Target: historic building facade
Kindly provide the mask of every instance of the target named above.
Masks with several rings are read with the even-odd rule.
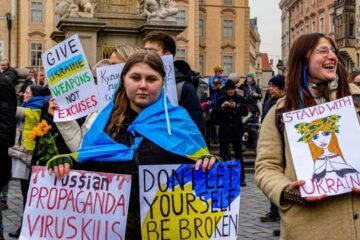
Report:
[[[346,68],[348,72],[351,72],[353,67],[358,66],[360,61],[358,45],[359,45],[359,34],[357,30],[356,26],[360,26],[356,22],[359,12],[358,10],[356,14],[356,0],[336,0],[331,6],[331,13],[333,17],[334,23],[334,38],[336,42],[339,49],[339,56],[342,62]]]
[[[331,11],[331,6],[334,2],[334,0],[280,0],[279,6],[282,12],[282,18],[281,16],[282,26],[282,55],[285,66],[287,62],[287,57],[292,44],[299,36],[305,34],[315,32],[319,32],[327,34],[333,34],[334,30],[333,20],[333,16],[330,11]]]
[[[178,49],[176,58],[188,61],[192,68],[207,76],[213,75],[213,66],[218,64],[222,65],[226,73],[236,72],[243,76],[249,71],[249,67],[253,67],[253,60],[250,65],[250,59],[254,60],[254,53],[250,53],[250,47],[259,43],[254,43],[254,36],[257,42],[258,37],[254,31],[251,33],[249,21],[249,9],[248,0],[177,0],[177,6],[180,10],[176,17],[177,26],[186,26],[186,30],[176,36]],[[60,35],[56,27],[59,19],[55,12],[56,6],[62,0],[0,0],[1,7],[0,14],[0,53],[2,49],[3,57],[10,58],[13,66],[18,67],[38,67],[41,63],[41,53],[53,46],[56,42],[51,40]],[[14,13],[10,34],[11,38],[9,52],[8,29],[4,17],[7,12],[11,12],[11,4],[13,3]],[[99,60],[102,56],[99,49],[96,54]],[[123,0],[113,0],[110,2],[122,2]],[[135,44],[142,45],[141,41]]]

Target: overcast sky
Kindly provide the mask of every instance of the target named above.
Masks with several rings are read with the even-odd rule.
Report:
[[[279,7],[279,0],[249,0],[250,10],[250,18],[257,17],[258,21],[258,30],[260,34],[261,40],[260,51],[263,53],[268,53],[269,57],[274,59],[274,65],[276,65],[278,59],[281,58],[281,11]]]

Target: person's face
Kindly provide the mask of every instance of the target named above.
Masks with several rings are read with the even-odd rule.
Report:
[[[218,71],[215,71],[215,76],[221,76],[223,74],[223,70],[222,69]]]
[[[327,39],[321,38],[318,43],[314,50],[308,57],[308,81],[312,83],[318,83],[326,81],[331,81],[335,79],[336,75],[338,60],[336,53],[336,50]]]
[[[44,85],[45,81],[45,72],[42,70],[40,70],[37,77],[36,82],[36,83],[40,85]]]
[[[359,87],[360,87],[360,74],[358,75],[354,78],[353,83]]]
[[[2,72],[7,70],[9,67],[9,65],[7,61],[1,61],[0,64],[1,70]]]
[[[28,101],[32,96],[32,92],[30,87],[27,87],[23,95],[23,102],[28,102]]]
[[[133,110],[139,113],[144,108],[156,101],[160,95],[163,84],[163,80],[161,74],[157,72],[150,67],[144,63],[137,63],[132,67],[124,77],[124,85],[127,97],[130,101],[130,105]]]
[[[156,52],[159,56],[168,55],[171,53],[167,52],[164,53],[163,49],[159,43],[154,41],[149,41],[145,42],[145,44],[144,49],[148,51],[152,51]]]
[[[253,82],[253,78],[251,77],[247,77],[246,80],[247,84],[252,84]]]
[[[273,98],[276,98],[281,96],[283,91],[284,90],[282,90],[278,87],[275,85],[271,83],[269,83],[269,88],[268,88],[270,96]]]
[[[331,138],[331,133],[328,131],[320,131],[315,135],[314,135],[312,139],[315,145],[318,147],[323,149],[328,148]]]
[[[235,89],[234,88],[230,88],[226,90],[227,95],[230,96],[234,96],[235,92]]]
[[[29,70],[28,77],[33,77],[34,75],[34,70]]]
[[[115,52],[113,52],[110,57],[109,60],[109,64],[111,65],[123,63],[125,62],[124,59],[120,58]]]

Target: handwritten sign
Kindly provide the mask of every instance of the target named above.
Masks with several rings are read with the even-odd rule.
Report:
[[[201,171],[195,171],[194,164],[172,165],[154,165],[140,166],[139,170],[140,188],[140,199],[142,234],[142,239],[236,239],[237,235],[239,217],[240,195],[240,165],[239,161],[229,161],[216,164],[211,170],[205,173]]]
[[[176,86],[175,69],[174,65],[173,56],[171,55],[165,55],[161,57],[164,64],[166,75],[166,84],[165,86],[167,90],[167,96],[168,96],[171,103],[176,106],[178,105],[177,91]]]
[[[54,175],[50,176],[45,168],[38,166],[32,167],[32,172],[25,210],[23,217],[22,228],[20,239],[111,239],[125,239],[125,233],[130,192],[131,182],[131,176],[117,174],[81,171],[71,170],[70,175],[62,180],[57,180]]]
[[[65,40],[42,54],[42,60],[46,73],[47,81],[52,95],[56,100],[60,108],[54,112],[54,121],[59,122],[73,120],[87,115],[92,112],[98,110],[99,106],[98,95],[96,89],[95,83],[82,47],[78,35],[73,35],[73,36]]]
[[[120,82],[121,73],[124,66],[124,64],[115,64],[117,65],[112,65],[101,67],[96,69],[97,73],[98,88],[100,104],[100,110],[102,109],[112,100],[115,89],[116,89]]]
[[[360,150],[359,146],[360,138],[360,128],[352,98],[350,96],[323,104],[290,112],[284,113],[283,116],[291,152],[296,172],[297,178],[305,181],[305,185],[300,188],[302,197],[313,196],[329,195],[328,196],[351,192],[352,188],[360,188],[360,160],[359,162]]]

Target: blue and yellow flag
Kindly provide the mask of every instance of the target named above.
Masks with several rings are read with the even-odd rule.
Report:
[[[30,98],[28,102],[21,104],[24,109],[24,126],[23,133],[24,131],[23,144],[24,148],[29,151],[33,151],[35,148],[35,141],[30,139],[30,136],[32,132],[33,128],[37,126],[39,122],[41,113],[41,107],[51,98],[49,97],[39,96],[35,96]]]
[[[170,152],[195,160],[204,155],[209,155],[208,149],[201,133],[186,111],[181,107],[171,105],[170,101],[167,96],[164,96],[164,91],[162,91],[161,96],[152,104],[144,109],[127,129],[130,134],[143,136],[162,148]],[[135,137],[134,145],[130,146],[117,143],[104,131],[108,122],[114,107],[114,103],[110,102],[102,111],[98,116],[93,124],[84,137],[82,146],[78,152],[67,155],[60,155],[56,156],[49,161],[51,161],[58,157],[65,157],[70,156],[80,163],[88,161],[131,161],[142,140],[142,137]],[[165,114],[165,108],[167,108],[168,114]],[[169,132],[168,126],[171,128]]]

